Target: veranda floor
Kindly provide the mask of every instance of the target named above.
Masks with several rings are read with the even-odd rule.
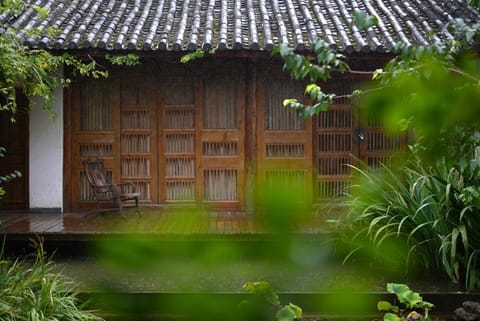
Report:
[[[48,238],[73,239],[91,237],[102,235],[125,233],[144,233],[160,235],[193,235],[197,234],[216,235],[244,235],[261,234],[266,231],[257,224],[254,218],[254,214],[238,211],[219,210],[209,211],[192,208],[165,208],[147,207],[140,209],[141,215],[137,214],[133,208],[124,210],[123,216],[116,210],[88,210],[81,212],[55,213],[41,213],[0,211],[0,233],[15,237],[26,237],[39,234]],[[301,227],[299,231],[313,233],[324,231],[315,219],[306,226]]]

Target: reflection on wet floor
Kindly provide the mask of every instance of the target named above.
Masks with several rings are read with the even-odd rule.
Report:
[[[35,234],[39,233],[52,234],[68,234],[77,235],[126,232],[131,233],[179,233],[183,234],[194,233],[241,234],[261,233],[265,231],[265,226],[258,225],[253,215],[245,212],[224,210],[214,211],[208,211],[192,208],[142,208],[140,216],[132,209],[126,210],[123,217],[115,210],[102,210],[68,213],[39,213],[17,212],[0,212],[0,233],[12,234],[27,233]],[[311,219],[308,223],[298,227],[297,231],[310,233],[325,232],[325,227],[313,214]]]

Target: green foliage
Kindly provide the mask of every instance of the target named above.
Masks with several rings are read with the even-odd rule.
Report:
[[[415,142],[425,148],[425,157],[444,160],[451,164],[463,162],[462,155],[470,157],[478,145],[478,138],[472,135],[479,128],[480,110],[472,102],[480,99],[480,80],[478,66],[478,55],[470,53],[480,39],[480,23],[467,23],[461,19],[454,19],[444,28],[456,37],[443,42],[434,41],[432,45],[423,46],[398,43],[393,50],[398,54],[382,68],[372,71],[372,82],[370,88],[357,89],[341,98],[358,96],[359,104],[373,114],[391,130],[400,131],[411,130],[415,135]],[[338,54],[324,40],[319,40],[314,46],[312,54],[299,55],[285,45],[277,46],[271,54],[279,54],[284,62],[284,70],[288,71],[293,79],[300,80],[308,79],[312,84],[306,86],[305,95],[311,99],[311,105],[304,105],[296,99],[286,99],[283,106],[295,109],[300,114],[306,117],[314,116],[328,108],[338,97],[333,93],[325,93],[316,84],[320,81],[326,81],[331,78],[332,72],[348,73],[353,72],[342,55]],[[354,13],[354,23],[361,29],[369,28],[379,22],[377,18],[357,10]],[[472,5],[478,6],[477,1],[471,1]]]
[[[387,291],[396,295],[397,300],[403,305],[402,308],[387,301],[379,301],[376,308],[380,311],[385,311],[384,317],[384,321],[405,321],[413,319],[421,321],[425,321],[430,320],[429,315],[429,311],[434,308],[433,304],[424,300],[420,294],[411,290],[406,284],[388,283],[387,286]],[[423,310],[423,316],[416,311],[420,309]]]
[[[345,258],[359,257],[361,253],[373,254],[381,264],[392,269],[402,265],[407,271],[419,268],[428,271],[443,271],[454,281],[461,282],[469,289],[480,288],[480,239],[478,218],[480,213],[480,185],[478,153],[480,145],[480,109],[475,102],[480,101],[480,80],[477,47],[480,36],[480,22],[468,23],[461,19],[454,19],[445,27],[455,38],[425,46],[420,46],[398,43],[394,49],[397,55],[384,66],[372,72],[372,81],[368,86],[344,96],[348,98],[355,96],[361,114],[368,118],[374,118],[395,135],[408,131],[411,141],[412,161],[405,163],[399,168],[385,166],[379,171],[371,169],[367,166],[355,168],[359,181],[353,187],[351,196],[344,202],[350,209],[348,217],[340,223],[342,237],[353,246]],[[330,79],[332,72],[353,72],[344,61],[344,57],[335,53],[329,45],[320,40],[313,48],[313,54],[304,56],[296,54],[293,49],[283,46],[278,47],[272,52],[283,57],[284,68],[296,80],[308,79],[312,84],[307,86],[305,93],[313,103],[309,106],[303,105],[295,99],[286,99],[283,106],[292,108],[306,117],[312,116],[324,111],[339,97],[322,91],[316,83]],[[377,18],[356,10],[354,22],[360,29],[370,28],[378,22]],[[480,2],[473,0],[469,3],[479,8]]]
[[[19,88],[28,97],[38,96],[44,99],[43,108],[50,113],[50,118],[55,118],[56,114],[51,109],[55,90],[61,86],[67,86],[72,80],[60,71],[65,65],[72,76],[78,75],[97,78],[108,76],[108,72],[94,60],[89,57],[85,58],[75,57],[69,54],[55,55],[46,50],[30,48],[24,44],[20,36],[20,32],[11,28],[1,28],[0,35],[0,96],[3,96],[0,105],[0,111],[8,111],[12,113],[12,120],[17,109],[16,93]],[[44,8],[19,0],[9,0],[0,2],[0,15],[13,16],[30,7],[34,9],[43,18],[47,18],[48,12]],[[120,64],[130,66],[138,64],[138,57],[132,54],[124,56],[110,56],[106,59],[113,64]],[[39,36],[45,32],[35,29],[21,31],[26,35],[33,37]],[[48,29],[46,33],[55,34],[56,30]]]
[[[359,27],[360,30],[364,30],[378,24],[378,17],[369,15],[357,9],[355,10],[354,11],[354,24]]]
[[[139,56],[132,54],[123,55],[117,56],[119,55],[113,56],[115,55],[106,54],[108,55],[105,55],[106,60],[109,61],[112,65],[129,66],[134,66],[140,64]]]
[[[2,183],[5,183],[17,178],[21,177],[21,173],[18,171],[14,171],[14,172],[4,175],[0,175],[0,200],[4,194],[5,196],[5,190],[1,187]],[[5,157],[6,149],[2,147],[0,147],[0,158],[1,158]]]
[[[477,8],[480,8],[480,0],[470,0],[468,1],[469,5],[473,6]]]
[[[72,281],[58,272],[52,261],[46,258],[42,246],[38,245],[37,254],[33,261],[17,259],[13,261],[7,260],[1,254],[0,267],[0,320],[7,321],[27,320],[32,321],[51,321],[55,320],[70,321],[102,321],[102,319],[85,310],[83,306],[79,305],[76,292]]]
[[[480,261],[479,257],[480,239],[480,225],[479,218],[480,191],[479,168],[474,161],[462,171],[452,167],[426,166],[419,161],[406,163],[397,169],[385,166],[380,170],[354,168],[361,178],[353,185],[351,195],[345,202],[350,209],[347,217],[336,222],[342,239],[350,245],[350,252],[347,259],[367,254],[364,249],[374,248],[374,254],[380,264],[391,264],[390,269],[399,266],[407,271],[413,270],[436,271],[446,274],[453,281],[463,283],[466,288],[471,289],[480,287]],[[391,249],[392,244],[402,244],[404,248]]]
[[[248,292],[254,295],[256,300],[253,300],[257,303],[262,304],[260,305],[267,304],[275,309],[271,312],[275,315],[275,320],[280,321],[291,321],[302,318],[302,309],[296,305],[291,303],[287,305],[282,306],[280,302],[279,298],[277,294],[274,290],[270,283],[263,281],[259,282],[248,282],[243,285],[243,289]],[[250,302],[243,302],[241,306],[244,308],[251,304]]]
[[[298,114],[307,118],[316,115],[322,111],[327,110],[328,106],[332,104],[335,97],[333,93],[327,94],[322,91],[320,87],[315,84],[319,81],[325,81],[330,78],[332,72],[344,72],[350,69],[344,61],[344,56],[335,52],[328,43],[320,39],[316,43],[313,49],[313,55],[315,58],[315,63],[311,56],[305,56],[294,53],[294,50],[283,44],[274,48],[271,55],[280,54],[284,62],[283,68],[290,73],[293,79],[298,80],[309,78],[311,84],[306,87],[305,91],[305,95],[311,99],[312,105],[305,105],[301,103],[296,99],[287,99],[283,101],[284,107],[289,107],[295,109]]]
[[[261,282],[246,282],[242,287],[243,289],[249,293],[257,295],[265,299],[265,301],[272,305],[278,305],[281,303],[277,294],[274,290],[270,283],[263,281],[259,281]]]
[[[310,106],[302,104],[296,99],[286,99],[282,102],[284,107],[289,107],[297,111],[298,114],[302,115],[307,118],[317,115],[322,111],[326,111],[328,108],[328,106],[332,104],[335,94],[325,94],[317,84],[311,84],[306,87],[305,91],[305,95],[309,97],[312,101],[316,101],[317,103]]]
[[[96,78],[109,76],[107,71],[98,69],[97,63],[92,59],[84,61],[67,54],[56,56],[45,50],[31,49],[21,43],[16,32],[9,29],[0,36],[0,94],[4,96],[6,103],[2,103],[0,107],[0,111],[9,111],[13,114],[17,111],[16,96],[16,92],[18,88],[28,97],[38,96],[44,98],[44,109],[49,112],[52,118],[56,116],[51,109],[55,90],[61,85],[66,86],[71,80],[58,72],[64,65],[69,67],[73,70],[73,75],[79,74],[83,76],[91,76]]]
[[[195,60],[204,58],[206,55],[206,54],[210,55],[214,55],[216,52],[215,48],[209,51],[205,51],[200,49],[196,49],[196,50],[190,53],[186,54],[181,57],[180,61],[185,64],[187,63]]]

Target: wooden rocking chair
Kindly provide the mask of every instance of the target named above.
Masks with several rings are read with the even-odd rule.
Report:
[[[104,160],[97,157],[93,157],[82,161],[83,166],[90,186],[93,190],[95,199],[97,202],[97,207],[98,209],[101,201],[113,201],[116,208],[118,206],[121,214],[123,217],[123,212],[122,201],[131,200],[135,200],[135,204],[138,215],[139,213],[138,203],[139,203],[140,192],[137,192],[134,184],[129,182],[127,183],[112,183],[104,168]]]

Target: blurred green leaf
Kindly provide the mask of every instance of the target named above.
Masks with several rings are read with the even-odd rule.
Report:
[[[376,16],[370,15],[364,12],[357,9],[353,12],[354,18],[354,23],[358,26],[360,30],[364,30],[378,24],[378,19]]]

